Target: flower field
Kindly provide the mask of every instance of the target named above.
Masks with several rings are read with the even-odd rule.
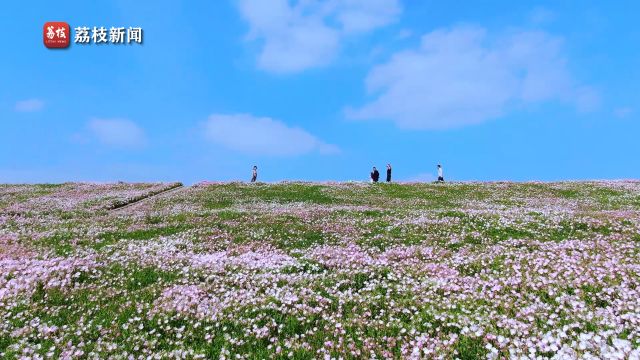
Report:
[[[640,359],[640,181],[603,182],[394,184],[330,183],[290,183],[268,184],[204,183],[167,192],[180,184],[120,184],[0,185],[0,358],[131,359],[163,358],[279,359],[344,358],[472,359],[527,358]]]

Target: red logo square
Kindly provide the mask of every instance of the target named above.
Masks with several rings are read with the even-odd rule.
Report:
[[[67,48],[70,43],[70,36],[71,36],[69,24],[65,22],[45,22],[43,29],[43,39],[44,45],[48,48]]]

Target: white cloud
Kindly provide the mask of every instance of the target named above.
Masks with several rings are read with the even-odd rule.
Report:
[[[255,155],[288,156],[302,155],[313,152],[318,152],[322,154],[333,154],[339,152],[338,146],[324,143],[313,135],[298,127],[290,127],[280,121],[265,117],[257,117],[247,114],[213,114],[204,124],[204,134],[209,141],[232,150]]]
[[[592,112],[596,110],[600,107],[601,103],[601,98],[599,94],[593,87],[589,86],[580,86],[572,90],[571,96],[573,97],[577,110],[584,113]]]
[[[108,146],[128,148],[143,147],[147,142],[144,130],[135,123],[129,120],[123,119],[93,119],[88,122],[87,127],[90,136],[96,139],[101,143]]]
[[[349,33],[366,32],[387,25],[395,20],[399,15],[401,11],[401,7],[399,1],[395,0],[336,0],[328,2],[333,4],[336,17],[341,25],[344,32]]]
[[[413,31],[409,30],[411,29],[404,29],[400,30],[396,36],[396,39],[400,40],[404,40],[409,38],[413,35]]]
[[[540,25],[552,22],[556,19],[556,14],[552,11],[548,9],[541,7],[536,7],[530,14],[529,19],[533,24]]]
[[[42,100],[36,99],[28,99],[26,100],[18,101],[15,105],[15,111],[22,112],[34,112],[42,110],[44,106],[44,102]]]
[[[563,43],[562,39],[541,31],[525,31],[513,32],[500,36],[489,36],[484,28],[472,26],[460,26],[450,29],[440,29],[424,35],[418,49],[399,52],[393,55],[387,63],[376,67],[366,76],[367,91],[376,98],[359,109],[347,109],[347,116],[356,119],[393,119],[401,128],[424,129],[436,129],[451,128],[479,123],[502,116],[513,105],[523,105],[551,100],[560,100],[573,104],[581,111],[591,110],[599,104],[599,97],[592,88],[575,84],[567,68],[567,60],[562,51]]]
[[[614,116],[621,119],[626,118],[631,115],[634,111],[634,109],[630,107],[618,107],[613,110]]]
[[[395,21],[401,10],[399,0],[300,0],[293,3],[287,0],[240,0],[239,7],[242,17],[251,25],[247,39],[261,41],[261,49],[258,59],[258,65],[261,69],[276,73],[293,73],[307,69],[326,65],[334,59],[340,48],[341,40],[347,35],[368,32]]]

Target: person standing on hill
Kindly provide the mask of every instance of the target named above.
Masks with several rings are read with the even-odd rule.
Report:
[[[379,173],[375,166],[370,174],[372,182],[377,183],[379,179]]]
[[[387,164],[386,177],[386,182],[388,183],[392,182],[391,181],[392,168],[390,164]]]
[[[437,166],[438,176],[438,182],[444,182],[443,171],[442,167],[439,163]]]
[[[257,166],[254,165],[253,167],[252,174],[251,182],[253,183],[256,182],[257,178]]]

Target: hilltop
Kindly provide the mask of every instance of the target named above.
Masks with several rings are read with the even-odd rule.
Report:
[[[467,359],[524,356],[583,358],[639,358],[640,346],[640,181],[608,181],[604,182],[392,184],[294,182],[274,184],[204,183],[186,187],[179,183],[110,184],[0,185],[0,353],[0,357],[140,358],[149,356],[187,358],[458,358]]]

